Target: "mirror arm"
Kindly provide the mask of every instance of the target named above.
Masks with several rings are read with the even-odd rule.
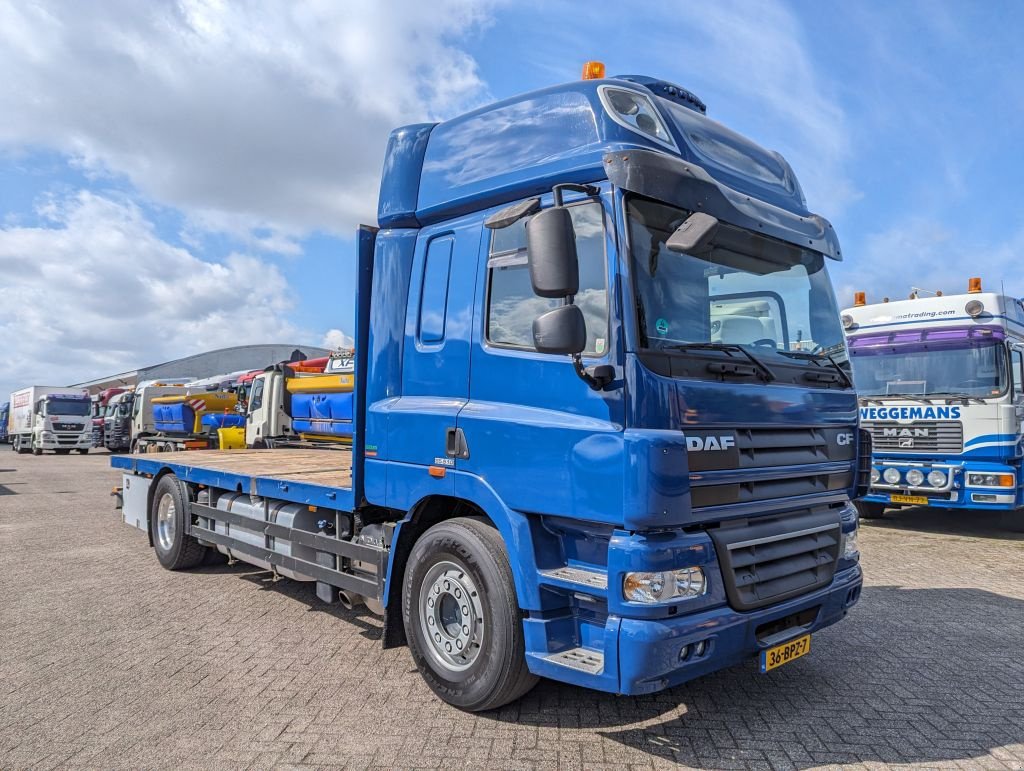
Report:
[[[593,390],[597,391],[602,390],[614,380],[614,367],[606,364],[589,367],[584,367],[582,361],[582,355],[577,353],[572,355],[573,364],[577,375]]]
[[[552,189],[553,197],[553,206],[558,207],[563,207],[563,191],[581,192],[591,197],[598,195],[600,191],[599,187],[593,185],[569,183],[556,184]]]

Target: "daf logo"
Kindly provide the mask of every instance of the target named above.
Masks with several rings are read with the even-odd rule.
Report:
[[[850,432],[842,433],[837,435],[837,442],[839,446],[847,446],[854,443],[854,434]]]
[[[718,451],[730,449],[735,446],[735,436],[710,436],[706,437],[692,436],[686,436],[687,449],[690,451]]]

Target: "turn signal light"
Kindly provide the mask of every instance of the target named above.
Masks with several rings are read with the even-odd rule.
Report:
[[[597,61],[588,61],[584,63],[582,74],[582,80],[597,79],[603,79],[605,76],[605,66],[603,62]]]
[[[970,277],[969,280],[968,293],[982,293],[982,283],[980,277]]]
[[[854,293],[854,306],[862,306],[866,305],[866,293],[863,291],[859,291]]]

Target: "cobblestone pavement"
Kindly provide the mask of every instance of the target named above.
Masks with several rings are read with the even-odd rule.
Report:
[[[364,768],[661,768],[681,765],[711,768],[889,767],[1024,768],[1024,541],[981,515],[909,511],[862,529],[867,587],[848,620],[816,635],[812,655],[765,676],[752,662],[648,698],[613,697],[545,681],[520,702],[493,714],[464,715],[434,698],[416,672],[406,649],[381,651],[376,618],[319,604],[308,586],[286,581],[273,584],[262,571],[224,565],[179,574],[161,570],[142,533],[121,524],[107,493],[118,480],[105,455],[23,457],[5,450],[0,453],[0,767],[279,767],[292,765]]]

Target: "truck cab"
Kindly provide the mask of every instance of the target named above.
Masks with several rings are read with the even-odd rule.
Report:
[[[104,426],[103,434],[104,446],[111,452],[121,452],[130,449],[132,434],[132,408],[135,395],[134,390],[127,390],[113,396],[108,402],[103,416]]]
[[[316,585],[321,599],[357,601],[384,615],[384,645],[408,644],[416,666],[437,696],[465,710],[491,709],[516,699],[541,676],[620,694],[649,694],[756,656],[765,672],[809,652],[813,633],[842,619],[859,599],[861,584],[854,499],[866,489],[868,458],[828,265],[843,256],[831,224],[811,211],[787,161],[709,118],[699,98],[673,83],[645,76],[595,77],[517,96],[446,121],[397,128],[389,139],[375,225],[358,231],[353,440],[349,462],[344,451],[279,448],[172,458],[124,458],[124,521],[148,531],[162,564],[172,569],[197,565],[207,547]]]
[[[859,395],[862,425],[872,433],[873,451],[869,493],[857,502],[863,517],[882,517],[887,509],[921,505],[937,508],[1012,511],[1024,505],[1021,465],[1024,449],[1024,306],[1018,298],[982,291],[981,278],[971,278],[968,293],[867,304],[865,293],[857,293],[856,304],[842,311]]]

